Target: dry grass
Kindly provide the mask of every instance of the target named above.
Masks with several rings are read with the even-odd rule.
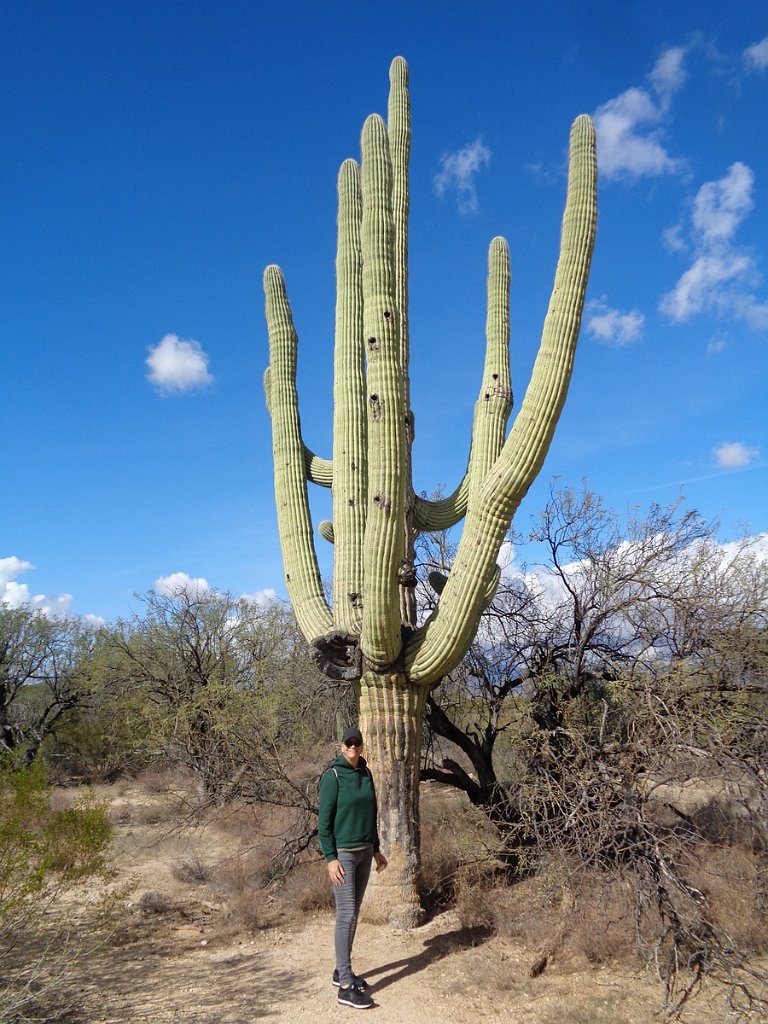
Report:
[[[138,907],[142,910],[152,914],[168,914],[173,908],[173,902],[171,898],[168,894],[155,890],[148,890],[142,894],[137,903]]]
[[[273,900],[263,885],[259,884],[258,873],[251,855],[238,853],[219,865],[214,874],[214,888],[217,895],[223,902],[225,919],[229,929],[240,929],[252,933],[274,926],[279,922],[279,912]]]
[[[181,882],[197,884],[205,884],[211,880],[213,873],[213,866],[198,853],[194,852],[182,858],[172,869],[174,877]]]
[[[768,863],[763,853],[737,845],[705,847],[690,867],[689,873],[693,882],[705,896],[713,922],[730,937],[734,945],[751,955],[765,955],[768,951]]]
[[[421,803],[421,825],[422,853],[421,876],[426,905],[431,912],[455,904],[468,927],[484,927],[493,921],[485,896],[499,867],[495,852],[498,841],[495,831],[483,813],[471,805],[464,794],[443,786],[429,785],[423,792]]]
[[[293,920],[300,920],[305,914],[320,911],[332,911],[335,906],[335,899],[328,878],[328,873],[325,862],[314,859],[300,865],[287,876],[279,897],[281,907],[292,915]]]
[[[461,794],[430,784],[422,796],[424,868],[436,909],[452,909],[434,919],[434,940],[413,939],[411,958],[391,952],[391,932],[368,924],[363,948],[380,964],[402,957],[407,964],[429,955],[425,970],[452,1004],[481,1021],[491,1009],[526,1024],[649,1024],[662,1001],[657,977],[640,952],[634,912],[634,891],[628,879],[585,871],[581,865],[550,857],[535,877],[505,885],[495,856],[493,830]],[[136,958],[157,964],[206,949],[272,948],[275,934],[315,932],[307,926],[318,914],[323,945],[319,955],[332,955],[332,894],[323,860],[315,853],[305,854],[287,876],[277,859],[291,815],[281,808],[234,805],[189,816],[186,803],[172,790],[147,792],[135,784],[105,790],[118,823],[116,848],[123,875],[135,877],[134,894],[110,943],[112,952],[120,950],[128,965]],[[765,919],[767,870],[758,855],[739,847],[708,847],[709,857],[686,867],[709,901],[722,926],[757,953],[768,948]],[[683,1019],[698,1024],[724,1021],[722,992],[711,1010],[699,1012],[706,1000],[697,1000]],[[543,959],[544,967],[536,978],[530,970]],[[180,975],[178,985],[187,986],[191,975]],[[388,1001],[401,987],[386,990]]]

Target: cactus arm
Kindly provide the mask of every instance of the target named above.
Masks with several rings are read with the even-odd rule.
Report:
[[[487,294],[486,351],[481,390],[475,408],[469,464],[469,508],[473,506],[487,472],[501,453],[505,439],[507,422],[512,406],[512,395],[509,358],[510,321],[509,314],[510,266],[508,245],[502,237],[493,238],[489,248]]]
[[[362,556],[366,514],[367,466],[367,435],[364,356],[361,231],[362,209],[359,169],[354,160],[346,160],[341,168],[338,180],[338,216],[336,334],[334,364],[333,535],[335,544],[333,582],[335,627],[352,635],[359,634],[362,626],[363,560]]]
[[[331,488],[333,480],[333,461],[319,457],[310,449],[306,445],[302,445],[306,476],[308,480],[320,486]],[[263,382],[267,409],[271,417],[270,369],[268,366],[264,373]]]
[[[393,663],[401,650],[399,576],[405,551],[404,516],[405,492],[405,425],[399,324],[395,311],[395,285],[391,199],[391,163],[386,125],[381,118],[374,114],[367,119],[362,132],[363,250],[364,336],[367,359],[368,417],[368,506],[364,542],[365,593],[361,647],[364,657],[377,669]]]
[[[506,426],[512,403],[509,361],[509,293],[510,281],[509,250],[505,239],[498,237],[491,242],[488,259],[488,296],[486,334],[486,351],[481,390],[474,412],[469,463],[465,476],[452,494],[444,499],[430,500],[416,497],[414,513],[414,526],[423,531],[435,531],[449,528],[461,520],[466,513],[471,492],[477,493],[487,471],[501,452],[504,442]]]
[[[319,486],[327,488],[331,488],[333,484],[333,460],[325,459],[317,455],[304,444],[303,451],[306,477],[311,482]]]
[[[468,647],[482,610],[483,596],[492,585],[496,558],[512,517],[543,462],[566,396],[574,359],[596,227],[596,163],[594,126],[589,118],[583,115],[574,122],[571,132],[569,180],[557,270],[539,351],[525,398],[501,454],[486,475],[469,510],[454,565],[434,614],[409,640],[405,654],[406,669],[412,681],[433,682],[454,668]]]
[[[435,500],[416,497],[414,512],[414,526],[419,530],[432,532],[450,528],[461,520],[466,513],[469,491],[469,470],[453,493],[445,498]]]
[[[324,596],[313,540],[305,473],[304,448],[301,437],[296,381],[297,339],[282,273],[277,266],[268,266],[264,274],[264,283],[270,350],[269,396],[271,409],[275,487],[279,532],[283,557],[287,590],[302,632],[310,640],[330,630],[332,617]]]
[[[395,57],[389,71],[390,85],[387,126],[392,169],[392,211],[394,235],[395,306],[399,322],[401,359],[403,382],[403,414],[405,418],[405,509],[403,522],[405,555],[404,566],[413,566],[415,555],[414,507],[416,499],[412,484],[412,446],[414,438],[414,423],[410,405],[409,354],[408,254],[408,222],[410,201],[408,172],[411,144],[411,116],[407,65],[403,57]],[[408,585],[402,585],[407,578],[404,572],[401,577],[400,608],[402,622],[411,626],[416,626],[417,612],[415,589],[415,573],[411,572]]]
[[[401,359],[406,409],[409,409],[409,330],[408,307],[408,232],[409,200],[408,168],[411,144],[411,119],[407,64],[401,56],[393,60],[390,69],[390,87],[387,128],[392,168],[392,210],[394,237],[395,304],[399,320]]]

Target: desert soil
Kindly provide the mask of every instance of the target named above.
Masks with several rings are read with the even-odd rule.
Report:
[[[116,828],[116,884],[127,894],[115,921],[96,941],[92,932],[92,912],[81,894],[71,911],[87,950],[60,996],[71,1009],[66,1018],[72,1024],[249,1024],[254,1021],[338,1022],[361,1013],[338,1004],[330,979],[334,966],[332,913],[320,911],[254,931],[228,925],[225,903],[201,883],[180,881],[174,868],[185,858],[221,858],[226,841],[216,829],[165,829],[147,813],[147,796],[125,790],[108,795]],[[454,913],[446,912],[414,931],[394,931],[385,925],[361,922],[355,945],[354,969],[368,979],[376,1006],[366,1013],[380,1024],[466,1024],[473,1022],[532,1024],[644,1024],[662,1019],[659,984],[652,970],[590,965],[583,959],[553,959],[542,975],[532,980],[528,973],[540,950],[511,940],[462,930]],[[704,1024],[725,1021],[721,993],[717,1000],[699,999],[683,1020]],[[137,813],[137,799],[145,801]]]

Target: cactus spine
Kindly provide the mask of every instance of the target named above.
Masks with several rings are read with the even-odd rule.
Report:
[[[433,502],[415,497],[411,477],[412,414],[410,409],[407,248],[409,151],[411,133],[407,65],[398,57],[391,66],[388,124],[375,114],[366,120],[362,135],[362,166],[345,160],[338,178],[338,227],[333,460],[322,459],[305,446],[301,433],[295,380],[297,339],[281,271],[271,265],[263,275],[271,356],[264,387],[272,418],[276,502],[287,589],[300,625],[320,665],[331,677],[348,679],[356,685],[367,753],[378,779],[382,841],[391,865],[377,887],[394,921],[413,922],[417,909],[418,834],[418,753],[423,709],[429,689],[456,666],[468,649],[498,577],[496,558],[514,513],[544,461],[570,382],[596,228],[596,166],[594,126],[587,116],[578,117],[571,129],[568,187],[557,270],[538,355],[522,407],[506,440],[506,426],[512,404],[509,358],[509,250],[503,238],[494,238],[489,248],[486,352],[481,389],[475,408],[467,472],[451,496]],[[442,529],[467,517],[457,556],[432,616],[416,629],[412,543],[418,531]],[[320,523],[320,535],[334,543],[333,605],[327,603],[318,569],[307,495],[307,480],[333,489],[333,523]]]

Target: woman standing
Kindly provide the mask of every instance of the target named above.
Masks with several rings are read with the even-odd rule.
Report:
[[[345,730],[342,741],[342,751],[322,777],[319,792],[319,836],[321,848],[327,862],[336,902],[335,944],[336,966],[332,983],[339,988],[338,1002],[356,1008],[369,1008],[374,1005],[365,980],[353,974],[351,966],[351,953],[360,909],[374,859],[377,872],[387,866],[387,859],[379,850],[376,796],[372,776],[361,753],[363,744],[360,730],[355,727]]]

